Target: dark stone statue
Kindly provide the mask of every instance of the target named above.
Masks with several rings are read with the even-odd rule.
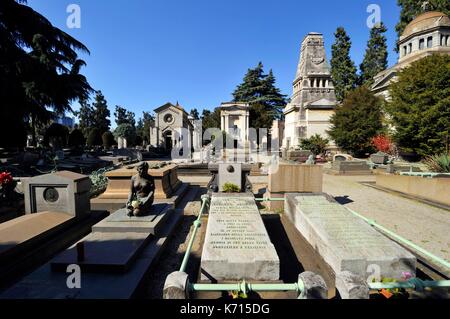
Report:
[[[127,203],[128,216],[142,216],[149,212],[153,203],[154,199],[155,186],[154,182],[154,178],[148,174],[149,166],[147,162],[142,162],[137,168],[138,174],[134,175],[131,180],[131,187],[130,192]]]

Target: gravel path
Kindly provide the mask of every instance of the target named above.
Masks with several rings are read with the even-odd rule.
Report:
[[[323,191],[337,197],[337,200],[346,206],[366,217],[374,220],[378,223],[439,257],[450,260],[450,211],[438,208],[416,201],[360,184],[359,182],[375,182],[375,176],[336,176],[324,174]]]

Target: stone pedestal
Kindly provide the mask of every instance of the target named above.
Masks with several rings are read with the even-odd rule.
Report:
[[[240,191],[251,191],[251,185],[247,178],[249,174],[251,169],[251,165],[246,164],[236,163],[228,162],[230,163],[209,164],[208,168],[210,172],[213,177],[208,184],[208,188],[216,192],[222,192],[225,183],[231,183],[237,185],[240,189]]]
[[[177,271],[170,274],[166,279],[163,290],[163,299],[189,299],[189,294],[188,287],[189,281],[187,273]]]
[[[131,177],[137,174],[135,166],[130,167],[132,168],[123,168],[111,171],[105,174],[109,180],[107,190],[98,198],[119,198],[127,200],[131,185]],[[155,199],[162,199],[169,198],[177,189],[182,182],[178,180],[177,171],[177,165],[168,165],[158,169],[149,169],[148,173],[154,178],[155,184]]]
[[[269,237],[253,197],[246,194],[213,194],[211,201],[208,222],[201,260],[201,276],[202,280],[218,281],[237,280],[275,281],[279,279],[280,273],[280,262],[275,249]]]
[[[286,215],[299,231],[318,252],[337,274],[346,271],[366,279],[376,271],[381,277],[401,279],[403,272],[416,273],[416,258],[410,253],[400,246],[377,231],[360,218],[354,215],[343,206],[335,202],[325,194],[286,194],[285,211]]]

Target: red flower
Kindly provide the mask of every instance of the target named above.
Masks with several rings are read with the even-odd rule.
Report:
[[[13,182],[13,178],[11,174],[8,172],[3,172],[1,173],[0,174],[0,185],[3,186],[7,185]]]
[[[372,139],[372,143],[378,151],[386,153],[388,153],[392,150],[393,144],[392,146],[392,142],[389,137],[381,135],[380,135],[378,136],[377,136]]]

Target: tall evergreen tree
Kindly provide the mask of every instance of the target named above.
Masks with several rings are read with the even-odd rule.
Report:
[[[101,91],[96,91],[95,99],[92,105],[94,114],[94,118],[93,125],[100,131],[100,135],[109,130],[111,123],[109,118],[110,116],[110,112],[107,105],[107,102]]]
[[[394,139],[400,149],[406,152],[412,152],[422,156],[438,154],[449,150],[450,137],[450,56],[435,54],[412,63],[409,67],[402,70],[398,75],[398,80],[390,86],[391,101],[386,105],[386,110],[394,128]]]
[[[282,117],[282,111],[286,104],[286,96],[281,93],[280,89],[275,86],[276,81],[271,69],[268,75],[264,74],[263,65],[260,61],[259,63],[254,69],[249,69],[244,77],[243,82],[239,84],[233,93],[233,100],[236,102],[248,102],[251,106],[250,110],[251,114],[250,119],[250,127],[257,129],[262,128],[271,128],[273,120]]]
[[[121,125],[122,124],[129,124],[134,127],[135,127],[136,122],[135,121],[135,114],[132,112],[122,107],[117,105],[114,113],[116,121],[117,126]]]
[[[192,108],[194,109],[191,109],[190,114],[194,120],[199,120],[200,118],[200,116],[198,110],[196,108]]]
[[[89,53],[88,49],[81,43],[61,30],[55,27],[44,17],[26,5],[26,0],[1,0],[0,5],[0,98],[2,102],[0,109],[0,116],[3,120],[0,130],[0,146],[15,146],[24,145],[26,124],[24,119],[31,123],[31,131],[33,135],[36,127],[43,123],[47,123],[55,116],[71,110],[70,103],[81,98],[86,99],[92,90],[84,76],[80,74],[80,69],[85,63],[78,58],[77,51]],[[11,136],[10,131],[16,132]]]
[[[397,0],[398,5],[401,7],[400,20],[396,26],[396,30],[399,38],[402,34],[407,25],[417,16],[427,10],[439,11],[444,13],[450,16],[450,1],[446,0],[430,0],[426,1],[414,0]]]
[[[342,101],[345,97],[347,93],[355,88],[357,84],[357,77],[355,63],[351,60],[350,55],[351,43],[350,38],[343,27],[339,27],[335,33],[335,42],[332,46],[331,73],[336,92],[337,101]]]
[[[150,113],[144,111],[142,117],[138,120],[136,128],[137,135],[142,137],[142,138],[146,143],[150,142],[150,128],[155,125],[154,124],[155,120],[154,116]]]
[[[373,151],[372,143],[372,139],[383,131],[382,113],[381,109],[382,105],[381,99],[374,95],[367,86],[361,86],[350,92],[341,104],[336,110],[335,114],[331,117],[330,122],[332,125],[328,133],[340,148],[356,156],[364,156],[365,154]]]
[[[383,23],[381,23],[380,26],[373,27],[370,32],[370,38],[367,44],[367,47],[363,62],[360,66],[361,73],[360,78],[360,84],[369,84],[373,83],[373,77],[380,72],[387,68],[387,58],[388,56],[386,36],[384,34],[387,30]]]
[[[93,127],[95,127],[94,123],[95,121],[94,110],[91,104],[90,105],[86,99],[80,99],[79,103],[80,107],[79,111],[75,111],[74,114],[78,117],[79,121],[79,122],[78,126],[86,139],[89,135],[90,131]]]
[[[215,108],[213,112],[210,111],[206,109],[203,110],[201,118],[202,120],[202,125],[203,131],[210,128],[216,128],[220,129],[221,127],[220,108]]]

